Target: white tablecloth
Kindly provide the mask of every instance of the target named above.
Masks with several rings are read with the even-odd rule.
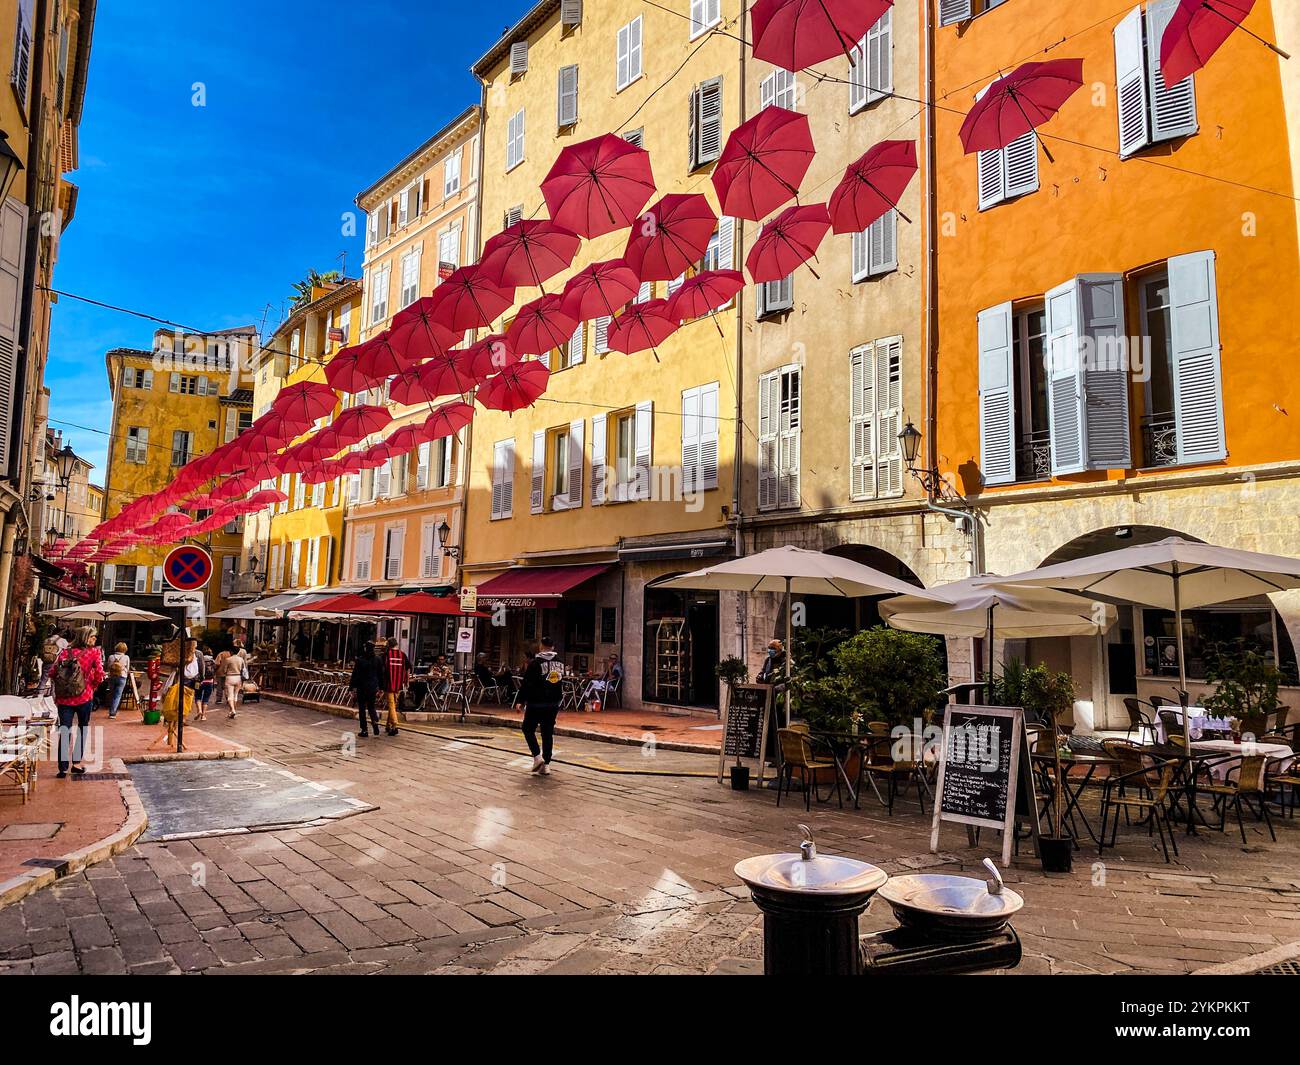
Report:
[[[1220,760],[1209,767],[1216,781],[1222,782],[1231,773],[1234,777],[1242,757],[1262,755],[1270,759],[1265,772],[1285,772],[1291,765],[1295,756],[1291,748],[1283,744],[1269,743],[1235,743],[1229,740],[1192,741],[1192,748],[1195,753],[1211,755]],[[1228,759],[1228,754],[1238,756]]]
[[[1205,729],[1227,731],[1229,727],[1227,719],[1209,716],[1205,708],[1197,706],[1189,706],[1185,713],[1189,721],[1184,721],[1185,725],[1189,724],[1192,730]],[[1159,742],[1167,742],[1167,736],[1163,721],[1157,716],[1155,724]],[[1177,714],[1180,720],[1184,720],[1184,712],[1180,707],[1160,707],[1160,712],[1171,712]]]

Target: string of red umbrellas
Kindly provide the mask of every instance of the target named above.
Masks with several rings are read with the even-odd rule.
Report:
[[[434,292],[396,314],[390,329],[338,353],[325,368],[325,382],[300,382],[281,391],[269,410],[238,438],[191,462],[161,491],[134,499],[79,543],[56,542],[53,558],[90,563],[106,561],[136,547],[206,535],[246,514],[286,501],[284,492],[256,487],[291,472],[310,485],[375,468],[423,443],[454,434],[471,422],[475,402],[488,409],[516,411],[535,402],[547,389],[550,372],[541,355],[564,346],[581,323],[606,318],[608,348],[628,355],[656,349],[686,321],[703,318],[729,303],[745,284],[744,274],[732,269],[701,269],[720,219],[705,195],[667,193],[646,209],[656,189],[648,152],[611,133],[561,150],[541,188],[550,218],[518,220],[486,242],[480,262],[456,269]],[[862,233],[897,205],[917,170],[916,145],[893,139],[876,144],[848,167],[826,203],[799,203],[800,188],[816,153],[807,116],[771,105],[732,131],[711,176],[722,214],[764,224],[745,261],[752,283],[773,282],[812,262],[827,234]],[[792,71],[855,52],[857,43],[892,6],[892,0],[758,0],[750,11],[753,55]],[[965,117],[959,135],[966,153],[999,149],[1032,131],[1051,160],[1038,132],[1082,85],[1082,59],[1026,62],[988,87]],[[1238,27],[1285,57],[1284,52],[1241,26],[1255,0],[1181,0],[1160,41],[1162,73],[1170,85],[1201,69]],[[430,403],[430,415],[358,450],[348,450],[389,427],[391,412],[372,402],[338,408],[339,396],[381,388],[387,381],[389,398],[404,405]],[[623,258],[593,263],[575,272],[557,292],[545,285],[573,265],[582,242],[630,228]],[[487,328],[510,310],[520,287],[542,292],[518,309],[505,332],[460,346],[465,335]],[[637,299],[644,282],[678,282],[667,299]]]

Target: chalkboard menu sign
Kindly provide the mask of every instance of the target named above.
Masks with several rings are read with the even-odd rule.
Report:
[[[727,759],[752,759],[760,761],[760,785],[762,773],[762,761],[773,702],[773,685],[737,684],[730,688],[723,725],[723,733],[718,777],[721,781],[722,768]]]
[[[1016,815],[1035,817],[1030,765],[1023,725],[1023,711],[1019,708],[950,705],[945,712],[936,798],[932,824],[931,851],[937,850],[940,821],[949,821],[973,827],[988,827],[1003,831],[1003,863],[1010,861]],[[1018,790],[1027,783],[1027,796],[1018,796]]]

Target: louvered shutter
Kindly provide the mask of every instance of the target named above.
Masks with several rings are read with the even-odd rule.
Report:
[[[134,590],[135,594],[145,594],[147,590],[148,574],[148,567],[144,566],[135,566],[135,577]]]
[[[758,482],[758,509],[772,509],[777,503],[777,430],[780,376],[778,372],[763,375],[759,380],[759,426],[758,437],[759,459]]]
[[[870,229],[853,233],[851,239],[851,280],[855,283],[866,279],[869,275],[869,245]]]
[[[430,578],[436,575],[437,571],[435,564],[435,553],[436,521],[425,521],[421,527],[421,564],[420,573],[423,578]]]
[[[566,506],[570,508],[581,507],[583,503],[584,480],[583,476],[585,457],[584,430],[584,421],[580,419],[570,423],[569,430],[568,469],[568,490],[566,494]]]
[[[987,150],[977,152],[978,186],[979,209],[984,210],[1005,200],[1005,180],[1002,150]]]
[[[759,314],[764,315],[791,309],[793,305],[792,293],[793,289],[793,275],[788,275],[783,278],[770,282],[763,283],[758,286],[759,292],[758,296]]]
[[[116,578],[116,564],[104,564],[101,573],[101,588],[103,592],[109,593],[113,592]]]
[[[864,36],[851,51],[849,74],[849,112],[854,113],[863,108],[868,103],[869,67],[867,56],[868,37]]]
[[[718,225],[717,264],[716,269],[723,270],[734,270],[735,252],[735,220],[733,216],[721,215]]]
[[[584,362],[585,328],[584,323],[579,322],[568,343],[568,366],[574,366]]]
[[[169,375],[169,392],[174,393],[180,393],[180,374],[174,372]]]
[[[162,594],[164,585],[163,570],[163,566],[155,566],[151,568],[150,583],[150,592],[155,595]]]
[[[1205,251],[1174,257],[1168,263],[1177,459],[1179,463],[1219,462],[1227,456],[1223,417],[1220,354],[1221,349],[1214,252]]]
[[[716,160],[720,156],[722,145],[722,78],[714,78],[699,85],[694,94],[692,167],[696,167]]]
[[[565,128],[576,123],[578,119],[578,93],[579,69],[577,65],[570,65],[560,68],[558,75],[557,122],[558,128]]]
[[[643,303],[649,300],[653,297],[653,282],[641,282],[638,290],[637,303]]]
[[[1001,150],[1004,166],[1005,198],[1009,199],[1034,192],[1039,188],[1038,143],[1035,134],[1031,131],[1014,140]]]
[[[901,429],[902,406],[901,383],[901,337],[876,342],[874,356],[875,368],[876,436],[874,455],[876,474],[876,496],[880,498],[901,495],[903,487],[901,443],[897,437]]]
[[[417,489],[423,489],[427,488],[429,481],[430,460],[431,444],[427,441],[420,444],[417,450]]]
[[[718,485],[719,447],[719,384],[714,382],[700,388],[699,471],[698,490],[716,489]]]
[[[891,95],[893,90],[892,45],[892,11],[888,8],[870,29],[865,39],[867,66],[866,99],[868,103]]]
[[[360,494],[360,479],[359,475],[349,475],[347,478],[347,502],[354,505],[359,502]]]
[[[972,0],[939,0],[939,22],[941,26],[967,20],[972,17]]]
[[[897,269],[897,212],[891,208],[868,228],[868,272],[874,276]]]
[[[443,487],[451,484],[452,464],[455,447],[456,437],[446,437],[441,442],[441,472],[442,480],[439,487]]]
[[[650,499],[651,489],[653,438],[653,402],[643,402],[636,405],[635,414],[634,453],[634,478],[630,499]]]
[[[574,28],[580,25],[582,21],[583,9],[582,0],[561,0],[561,26],[568,28]]]
[[[684,272],[673,279],[667,282],[666,289],[666,297],[671,298],[682,286],[687,278]]]
[[[1194,134],[1198,127],[1193,74],[1171,87],[1166,87],[1160,67],[1160,44],[1164,32],[1178,7],[1178,0],[1153,0],[1146,9],[1148,83],[1151,105],[1151,137],[1153,141],[1167,140]]]
[[[8,474],[11,460],[11,442],[13,435],[13,403],[16,386],[18,359],[18,340],[28,209],[10,198],[0,205],[0,478]]]
[[[800,497],[801,391],[800,372],[796,369],[785,371],[783,375],[778,427],[778,506],[789,507],[798,505]]]
[[[529,45],[526,40],[512,43],[510,51],[510,72],[512,76],[523,74],[528,70],[529,62]]]
[[[1130,467],[1129,362],[1125,345],[1124,284],[1120,274],[1081,275],[1077,280],[1080,329],[1089,353],[1083,372],[1086,423],[1084,435],[1087,466],[1092,469],[1124,469]]]
[[[612,319],[606,315],[595,319],[593,326],[593,346],[596,354],[605,354],[609,352],[608,339],[608,331]]]
[[[634,23],[630,23],[617,30],[616,47],[616,88],[621,89],[628,85],[632,79],[631,68],[631,36]]]
[[[544,512],[545,473],[546,457],[546,432],[539,430],[534,432],[533,436],[530,495],[530,513],[536,514]]]
[[[1051,440],[1052,474],[1057,475],[1079,472],[1086,468],[1085,421],[1083,400],[1080,313],[1077,278],[1046,293],[1047,356],[1049,423]]]
[[[591,494],[591,502],[593,506],[602,505],[606,503],[607,417],[604,413],[592,417]]]
[[[1008,302],[978,313],[979,375],[979,401],[981,448],[980,464],[984,485],[1012,484],[1016,478],[1016,416],[1015,407],[1012,303]]]
[[[387,531],[387,545],[385,567],[385,580],[398,580],[402,575],[404,548],[404,527],[400,526]]]
[[[1143,10],[1138,5],[1113,30],[1117,84],[1117,97],[1120,155],[1125,157],[1145,147],[1150,143],[1148,78],[1143,43]]]
[[[374,496],[378,498],[389,495],[392,482],[392,459],[389,459],[375,471],[374,482]]]
[[[875,494],[875,466],[872,455],[872,443],[875,438],[874,415],[874,373],[872,369],[872,347],[868,345],[850,351],[850,442],[851,452],[850,475],[850,498],[856,500],[872,498]]]
[[[698,487],[700,455],[700,388],[692,388],[681,393],[682,414],[681,419],[681,449],[682,489],[684,493],[694,493]]]

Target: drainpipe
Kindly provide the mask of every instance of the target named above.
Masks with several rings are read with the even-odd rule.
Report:
[[[744,555],[742,486],[744,441],[744,324],[745,290],[743,287],[736,297],[735,345],[736,389],[733,465],[733,493],[732,512],[734,523],[734,556],[740,557]],[[739,125],[747,119],[747,81],[746,46],[743,29],[746,24],[747,2],[742,0],[739,26],[742,30],[737,34],[739,61]],[[738,657],[743,661],[747,661],[748,593],[738,592],[744,598],[743,625],[738,633]],[[737,218],[735,222],[735,249],[743,250],[745,233],[744,220]]]

